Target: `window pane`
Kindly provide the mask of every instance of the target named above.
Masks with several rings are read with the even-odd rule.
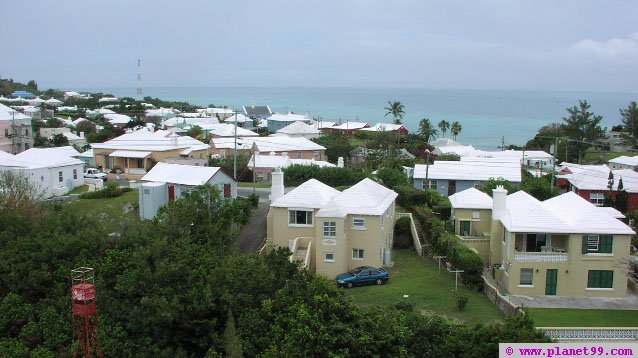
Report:
[[[520,274],[520,285],[532,285],[533,279],[533,269],[529,268],[522,268]]]
[[[588,251],[598,251],[599,249],[599,237],[594,235],[590,235],[587,239],[587,247]]]

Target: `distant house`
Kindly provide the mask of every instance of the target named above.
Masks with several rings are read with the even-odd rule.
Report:
[[[286,168],[292,165],[315,165],[321,167],[335,167],[337,166],[326,161],[323,161],[311,159],[291,159],[286,155],[262,155],[258,154],[255,156],[252,155],[246,167],[254,171],[255,180],[259,182],[271,180],[271,173],[275,171],[278,168]]]
[[[86,151],[74,156],[76,158],[82,161],[83,162],[85,167],[90,167],[90,168],[94,167],[94,158],[93,149],[90,149]]]
[[[274,114],[267,118],[267,124],[269,132],[274,133],[283,128],[295,122],[300,121],[306,124],[310,124],[313,118],[303,115],[289,113],[287,114]]]
[[[12,94],[13,97],[19,97],[29,99],[29,98],[33,98],[35,97],[33,93],[27,91],[21,90],[16,90],[18,91],[14,91]]]
[[[450,196],[457,238],[464,244],[476,251],[484,258],[486,265],[492,268],[491,275],[505,291],[512,295],[537,296],[602,297],[625,297],[627,293],[627,276],[622,263],[630,255],[630,241],[635,231],[616,218],[617,212],[595,206],[573,192],[569,192],[542,202],[522,191],[507,195],[507,191],[500,187],[493,191],[492,199],[472,188]]]
[[[9,153],[19,153],[33,147],[34,140],[32,130],[31,121],[31,117],[23,114],[7,106],[0,104],[0,150]]]
[[[348,189],[341,192],[314,179],[309,180],[283,196],[283,173],[273,174],[272,202],[267,218],[267,238],[266,245],[276,247],[286,247],[292,251],[291,260],[298,260],[310,271],[332,279],[337,275],[359,266],[368,266],[379,267],[391,263],[391,253],[393,245],[393,231],[395,215],[395,201],[398,195],[393,191],[369,179],[365,179]]]
[[[638,173],[630,169],[624,169],[612,170],[606,165],[581,165],[572,163],[562,162],[557,176],[556,185],[564,192],[570,190],[595,205],[599,206],[603,205],[605,196],[606,195],[616,196],[619,190],[625,190],[628,194],[628,212],[638,207]],[[609,188],[610,180],[610,172],[613,178],[611,188]]]
[[[65,101],[71,99],[76,98],[80,98],[81,96],[81,94],[77,92],[73,91],[66,91],[64,94],[64,99]]]
[[[326,131],[339,133],[347,135],[353,135],[359,130],[370,127],[369,124],[361,122],[346,122],[339,125],[336,125],[329,128],[324,128]]]
[[[57,107],[63,104],[63,102],[54,98],[49,98],[51,99],[48,99],[44,102],[45,104],[50,106]]]
[[[634,151],[634,147],[633,146],[628,139],[625,133],[613,131],[608,131],[610,132],[606,132],[603,138],[599,140],[603,145],[607,145],[609,147],[609,151],[613,153]]]
[[[628,169],[638,171],[638,156],[619,156],[619,157],[611,159],[608,162],[610,169]]]
[[[110,114],[105,114],[104,117],[108,122],[115,126],[121,128],[123,128],[133,119],[127,115],[120,114],[114,113],[108,113]]]
[[[248,129],[252,129],[253,127],[253,119],[246,116],[242,114],[238,114],[230,116],[223,121],[226,123],[230,123],[234,124],[236,122],[238,126],[244,128]]]
[[[237,196],[237,186],[235,181],[232,176],[226,173],[220,167],[205,167],[163,163],[158,163],[145,175],[141,179],[143,183],[140,188],[139,197],[140,216],[142,220],[154,218],[159,208],[171,201],[177,200],[186,192],[203,185],[208,184],[218,188],[220,194],[225,198],[230,198],[235,199]]]
[[[278,130],[274,135],[281,135],[295,138],[302,137],[308,139],[312,139],[316,138],[320,136],[320,130],[312,125],[299,121],[293,123],[283,128]]]
[[[119,101],[119,99],[115,97],[103,97],[98,100],[99,103],[114,103]]]
[[[273,114],[269,106],[258,106],[252,105],[250,106],[243,106],[242,109],[244,115],[252,119],[256,119],[260,120],[269,118]]]
[[[292,138],[284,136],[278,137],[268,136],[270,137],[243,137],[237,138],[236,145],[237,149],[243,151],[253,151],[258,154],[269,155],[272,153],[279,155],[288,156],[292,159],[312,159],[320,161],[325,159],[325,152],[326,148],[305,138]],[[235,148],[235,138],[213,138],[210,143],[213,153],[222,157],[230,155]]]
[[[159,131],[152,133],[144,129],[139,131],[122,135],[103,143],[93,143],[92,147],[94,151],[94,162],[96,166],[107,171],[119,169],[125,178],[132,179],[139,179],[158,162],[171,162],[177,164],[189,164],[203,166],[207,166],[210,153],[209,145],[187,136],[179,136],[166,131]]]
[[[44,138],[51,139],[55,135],[60,134],[64,136],[68,140],[69,144],[74,145],[81,147],[85,146],[87,143],[86,138],[84,138],[84,133],[80,136],[76,135],[71,132],[70,128],[61,127],[59,128],[40,128],[40,136]]]
[[[521,184],[521,166],[520,161],[508,159],[478,158],[462,157],[460,161],[436,161],[431,165],[426,165],[416,164],[414,170],[414,187],[420,189],[434,189],[444,196],[448,196],[472,187],[482,184],[492,178],[502,178],[515,185]]]
[[[4,152],[0,152],[0,171],[10,171],[25,176],[29,181],[44,198],[63,195],[74,189],[76,187],[84,184],[83,171],[83,162],[70,156],[71,150],[75,151],[66,147],[59,148],[32,148],[20,153],[16,155],[12,155]]]
[[[373,126],[361,128],[360,130],[366,132],[396,132],[403,136],[408,136],[409,132],[402,124],[382,123],[378,123]]]

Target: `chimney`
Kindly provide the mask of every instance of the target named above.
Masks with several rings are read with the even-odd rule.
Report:
[[[493,197],[492,220],[500,220],[505,213],[506,209],[506,202],[507,190],[505,190],[503,186],[499,185],[493,191]]]
[[[271,180],[272,182],[270,198],[271,203],[275,201],[284,195],[284,180],[283,173],[278,166],[275,171],[271,173]]]
[[[84,138],[85,134],[84,132],[79,132],[79,136],[80,138]]]
[[[178,144],[178,136],[174,131],[170,136],[170,141],[171,145],[176,147]]]
[[[344,161],[343,157],[339,157],[338,160],[337,167],[342,168],[344,167]]]

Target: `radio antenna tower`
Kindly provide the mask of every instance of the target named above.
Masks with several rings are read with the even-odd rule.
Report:
[[[74,358],[82,357],[86,358],[93,357],[102,357],[102,353],[99,341],[98,332],[99,317],[96,307],[96,291],[94,279],[94,268],[81,267],[71,271],[71,295],[73,307],[73,318],[74,338],[76,341],[74,351]]]
[[[137,80],[138,84],[137,89],[137,93],[138,95],[142,95],[142,86],[141,67],[141,61],[142,60],[138,59],[137,64],[137,71],[138,69]]]

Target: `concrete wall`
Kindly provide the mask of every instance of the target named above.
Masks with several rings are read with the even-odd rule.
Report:
[[[452,216],[454,219],[454,232],[458,235],[463,235],[460,231],[460,221],[471,221],[470,230],[470,234],[467,236],[480,236],[484,234],[489,237],[491,230],[491,209],[453,209]],[[474,218],[473,212],[478,212],[480,218]]]

